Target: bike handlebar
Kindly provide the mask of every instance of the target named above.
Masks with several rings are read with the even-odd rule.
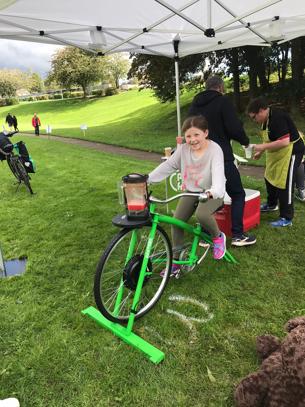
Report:
[[[19,130],[15,130],[17,131],[7,132],[6,135],[3,131],[2,135],[3,134],[7,137],[11,137],[16,134],[19,133]]]
[[[209,198],[207,194],[203,192],[197,193],[188,192],[184,192],[184,193],[179,194],[164,200],[159,199],[152,196],[148,197],[151,202],[157,203],[166,204],[182,197],[190,196],[191,197],[198,197],[199,202],[206,202]]]

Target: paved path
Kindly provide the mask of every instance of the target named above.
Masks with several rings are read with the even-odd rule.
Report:
[[[161,159],[161,155],[157,153],[149,152],[138,150],[112,145],[96,142],[67,137],[55,136],[40,135],[39,137],[45,139],[49,139],[58,141],[70,144],[79,145],[83,147],[91,149],[108,153],[112,153],[119,154],[132,157],[138,159],[147,161],[151,161],[155,162],[160,163]],[[248,176],[260,179],[263,179],[264,167],[251,166],[242,164],[239,168],[240,174],[244,176]],[[38,137],[32,134],[22,133],[27,136],[34,137]]]

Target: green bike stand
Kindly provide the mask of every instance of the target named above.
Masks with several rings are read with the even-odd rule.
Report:
[[[153,363],[158,364],[164,359],[165,355],[164,353],[134,333],[129,329],[117,323],[112,322],[107,319],[95,308],[91,306],[82,311],[82,315],[83,314],[88,316],[94,320],[100,325],[108,329],[113,332],[116,336],[120,337],[123,341],[132,346],[143,352]]]

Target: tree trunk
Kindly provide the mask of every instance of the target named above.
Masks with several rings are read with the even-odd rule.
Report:
[[[88,95],[87,88],[87,86],[86,85],[82,84],[81,86],[83,90],[84,96],[85,99]]]
[[[278,79],[280,83],[281,81],[281,73],[280,60],[278,56],[277,58],[277,67]]]
[[[268,79],[267,81],[266,75],[265,62],[263,53],[261,49],[258,49],[257,56],[257,72],[261,89],[264,91],[267,91],[269,86]]]
[[[253,97],[257,96],[258,92],[257,81],[257,55],[258,47],[252,46],[246,46],[245,49],[245,56],[248,63],[249,69],[248,76],[249,74],[249,92],[251,97]]]
[[[234,100],[235,105],[236,109],[240,112],[241,110],[240,89],[239,67],[238,53],[238,49],[237,48],[233,48],[231,53],[232,57],[232,66],[233,80]]]
[[[281,77],[283,86],[286,78],[287,72],[288,57],[289,49],[289,43],[286,43],[283,47],[281,51],[282,55],[281,64],[282,75],[281,73],[282,79]]]
[[[295,39],[291,41],[291,61],[292,75],[292,79],[293,89],[296,90],[300,89],[300,84],[304,76],[305,59],[304,56],[305,37],[301,37]],[[297,97],[300,92],[294,92],[294,95]]]

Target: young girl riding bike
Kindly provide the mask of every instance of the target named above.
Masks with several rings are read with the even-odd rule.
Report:
[[[213,253],[214,259],[220,259],[225,255],[226,247],[226,235],[219,230],[216,220],[213,215],[216,210],[223,205],[223,199],[225,192],[225,188],[224,161],[222,149],[213,141],[208,139],[208,124],[206,119],[202,116],[193,116],[185,120],[182,127],[186,143],[180,146],[170,158],[161,164],[149,174],[149,183],[156,183],[165,179],[177,170],[181,173],[183,181],[182,190],[190,192],[205,192],[209,198],[206,202],[198,202],[198,198],[186,196],[180,199],[175,211],[174,217],[183,221],[187,222],[194,213],[202,228],[210,234],[213,240]],[[179,250],[183,249],[184,239],[183,230],[172,226],[172,235],[174,251],[174,259],[178,261],[179,255]],[[171,275],[176,275],[179,271],[179,265],[173,264]]]

